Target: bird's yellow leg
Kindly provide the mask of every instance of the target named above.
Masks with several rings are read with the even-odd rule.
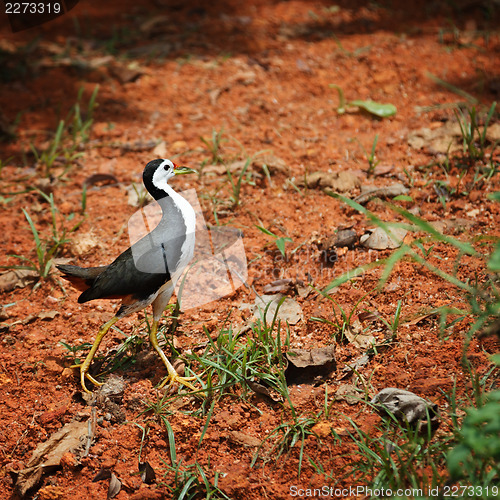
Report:
[[[159,386],[160,388],[168,383],[172,384],[176,383],[176,382],[186,386],[194,392],[197,392],[197,389],[189,382],[194,379],[195,381],[196,377],[183,377],[178,374],[175,369],[169,361],[165,354],[159,345],[157,335],[158,321],[153,320],[149,336],[151,344],[157,352],[162,360],[164,364],[167,369],[168,375],[164,380]]]
[[[102,340],[111,327],[120,319],[116,316],[101,326],[94,342],[91,349],[88,354],[83,363],[77,365],[73,365],[73,367],[79,367],[80,371],[81,385],[84,391],[88,393],[92,393],[86,387],[85,382],[85,378],[89,379],[91,382],[97,386],[104,385],[98,381],[88,373],[89,368]]]

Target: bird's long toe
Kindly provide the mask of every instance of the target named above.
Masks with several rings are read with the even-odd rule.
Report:
[[[92,393],[86,386],[86,379],[96,386],[100,387],[100,386],[104,385],[103,383],[98,381],[91,375],[88,372],[89,367],[84,366],[87,363],[76,364],[71,366],[71,368],[80,368],[80,378],[81,386],[84,391],[88,393]]]
[[[161,388],[168,384],[168,385],[172,385],[179,384],[183,385],[192,391],[198,393],[200,389],[196,389],[191,383],[192,380],[196,380],[198,377],[187,377],[181,376],[174,370],[173,372],[169,370],[169,373],[161,383],[158,388]]]

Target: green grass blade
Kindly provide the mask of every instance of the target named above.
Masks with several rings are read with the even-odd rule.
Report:
[[[463,90],[441,79],[435,75],[429,72],[426,72],[426,76],[432,80],[436,83],[440,85],[454,93],[463,97],[470,103],[474,105],[478,104],[478,100],[470,94]]]
[[[265,234],[269,235],[270,236],[276,237],[277,235],[269,230],[261,226],[256,225],[255,227]]]
[[[176,464],[177,460],[175,440],[174,432],[170,423],[166,418],[163,418],[163,421],[166,428],[169,446],[171,464],[173,466]]]

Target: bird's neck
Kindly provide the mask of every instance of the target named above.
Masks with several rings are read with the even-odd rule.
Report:
[[[155,198],[162,210],[164,216],[164,220],[169,224],[177,220],[182,221],[188,234],[193,233],[195,230],[196,222],[194,209],[191,205],[185,198],[175,191],[172,187],[165,183],[162,187],[162,197]]]

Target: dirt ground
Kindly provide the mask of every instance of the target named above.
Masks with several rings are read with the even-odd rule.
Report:
[[[447,156],[462,149],[459,137],[448,132],[458,124],[452,106],[461,101],[487,111],[500,94],[500,7],[495,2],[387,2],[276,0],[198,2],[172,0],[104,2],[82,1],[63,18],[13,34],[2,16],[0,118],[1,201],[0,228],[3,234],[0,264],[7,267],[23,263],[12,254],[36,259],[35,240],[22,209],[26,210],[43,239],[51,239],[52,222],[48,201],[33,188],[52,194],[58,210],[57,227],[67,227],[67,240],[56,258],[84,266],[107,264],[129,245],[128,220],[136,212],[131,185],[141,186],[142,167],[154,157],[168,157],[198,169],[199,174],[174,179],[175,189],[195,188],[206,223],[241,229],[248,268],[247,284],[226,296],[182,312],[173,343],[181,354],[199,350],[229,324],[236,333],[251,321],[250,305],[277,280],[290,280],[291,285],[275,287],[301,306],[301,318],[289,327],[290,347],[306,349],[335,345],[336,370],[316,384],[290,385],[291,400],[298,415],[313,416],[330,406],[305,441],[304,452],[325,469],[322,475],[304,458],[299,478],[300,444],[281,457],[262,457],[252,464],[259,442],[290,417],[289,407],[235,385],[233,394],[217,399],[210,415],[194,412],[201,404],[197,398],[185,395],[163,413],[172,430],[147,406],[159,401],[166,390],[155,388],[165,375],[161,360],[150,352],[146,334],[131,366],[103,377],[125,384],[111,403],[84,397],[67,347],[93,341],[98,329],[117,309],[117,301],[77,302],[78,292],[59,279],[56,271],[38,283],[16,277],[12,285],[2,280],[0,374],[0,497],[15,498],[19,472],[33,466],[33,451],[71,422],[94,426],[86,452],[56,451],[53,463],[46,463],[30,492],[40,499],[106,498],[112,473],[121,483],[117,499],[171,498],[174,478],[170,469],[172,434],[175,438],[176,460],[187,466],[197,463],[230,499],[289,499],[294,488],[353,487],[362,485],[357,478],[346,474],[358,451],[349,435],[351,418],[366,433],[376,433],[380,418],[367,404],[335,396],[340,386],[368,384],[370,397],[385,387],[405,388],[439,405],[444,416],[449,409],[446,394],[455,387],[460,401],[471,382],[460,361],[470,320],[459,321],[441,333],[435,307],[467,307],[464,295],[459,289],[410,259],[399,261],[382,291],[375,290],[382,270],[376,266],[330,292],[335,304],[312,289],[305,293],[302,284],[322,290],[341,273],[392,255],[393,249],[368,249],[359,243],[332,250],[330,243],[338,229],[353,229],[358,237],[376,226],[369,219],[324,191],[336,191],[353,200],[368,189],[404,185],[399,205],[434,223],[437,229],[463,241],[499,235],[499,207],[486,196],[499,188],[497,176],[481,179],[455,165],[444,169]],[[59,151],[49,170],[32,153],[49,149],[60,120],[70,116],[82,88],[80,103],[83,112],[97,84],[98,88],[88,140],[82,141],[67,163]],[[342,309],[382,344],[386,331],[367,322],[367,314],[393,321],[400,300],[401,320],[394,339],[359,368],[357,376],[344,368],[364,353],[362,345],[342,339],[333,323]],[[446,244],[427,245],[429,262],[464,281],[481,282],[486,277],[485,261],[464,255],[455,270],[457,252]],[[98,355],[112,355],[128,335],[144,330],[144,312],[123,319],[103,342]],[[494,340],[473,338],[466,354],[480,376],[492,368],[487,355],[499,351]],[[354,105],[339,113],[339,95],[334,85],[340,86],[348,102],[359,100],[394,104],[398,112],[382,119]],[[384,221],[403,220],[384,202],[391,199],[381,190],[379,198],[361,203]],[[138,470],[138,461],[149,463],[157,479],[145,483]],[[270,236],[257,229],[258,225],[285,239],[286,260]],[[237,195],[225,167],[236,181],[247,158],[250,162]],[[435,440],[451,431],[445,417]],[[367,161],[376,137],[375,161]],[[81,210],[84,185],[86,189],[85,215]],[[330,174],[312,182],[317,171]]]

